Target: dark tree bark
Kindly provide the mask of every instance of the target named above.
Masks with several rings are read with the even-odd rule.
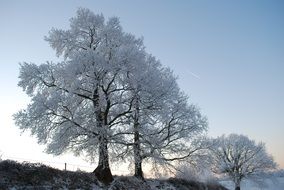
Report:
[[[136,97],[135,106],[134,123],[134,148],[133,146],[134,152],[134,158],[135,172],[134,176],[139,178],[144,179],[143,175],[142,166],[142,158],[141,154],[140,139],[139,126],[140,128],[139,119],[139,102],[138,97]]]
[[[235,190],[240,190],[240,187],[241,179],[237,179],[237,181],[235,183]]]
[[[102,130],[99,130],[100,135],[99,138],[99,160],[97,168],[94,170],[95,176],[96,174],[97,179],[105,184],[109,184],[113,181],[113,177],[110,168],[109,164],[108,145],[107,135],[106,122],[107,124],[106,118],[105,120],[106,116],[101,110],[99,106],[99,102],[98,87],[97,87],[94,92],[94,99],[93,103],[96,110],[96,113],[97,127],[101,129]]]
[[[135,129],[134,136],[134,152],[135,168],[135,172],[134,176],[140,178],[144,179],[143,178],[142,163],[141,151],[139,137],[139,132],[136,130]],[[137,126],[136,127],[137,129]]]
[[[99,162],[97,167],[94,171],[95,175],[99,181],[103,182],[105,184],[109,184],[113,181],[113,177],[109,166],[109,162],[108,151],[107,142],[105,138],[102,138],[101,142],[99,146]]]

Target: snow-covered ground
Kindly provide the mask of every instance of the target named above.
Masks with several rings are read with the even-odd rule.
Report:
[[[270,180],[266,180],[266,182],[267,186],[265,187],[261,186],[249,181],[244,181],[241,185],[241,190],[284,190],[284,177],[279,177],[275,179],[277,180],[272,181]],[[231,190],[234,190],[234,186],[232,182],[225,181],[219,182],[226,187]]]

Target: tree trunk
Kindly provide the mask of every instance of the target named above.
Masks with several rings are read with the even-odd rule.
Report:
[[[140,136],[139,129],[140,126],[139,121],[139,101],[137,95],[136,96],[135,106],[134,123],[134,148],[133,146],[134,152],[135,172],[134,176],[139,178],[144,179],[143,177],[142,164],[142,159],[141,152],[140,141],[139,134]]]
[[[235,183],[235,190],[240,190],[240,180],[237,180]]]
[[[96,113],[97,126],[100,130],[99,131],[99,160],[98,165],[94,172],[98,180],[105,184],[109,184],[113,181],[113,177],[109,166],[108,144],[107,133],[106,122],[103,121],[106,116],[101,110],[99,102],[100,102],[100,97],[98,91],[98,87],[97,87],[94,92],[94,100],[93,102]]]
[[[113,177],[109,166],[109,162],[108,151],[107,142],[106,138],[101,138],[99,146],[99,162],[97,167],[94,171],[95,175],[96,175],[97,179],[105,184],[109,184],[113,181]]]
[[[139,132],[136,130],[135,129],[134,136],[134,154],[135,168],[135,172],[134,176],[140,178],[144,179],[143,178],[142,163],[141,153],[139,137]]]

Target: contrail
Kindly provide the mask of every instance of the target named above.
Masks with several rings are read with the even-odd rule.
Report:
[[[189,74],[198,79],[201,79],[198,75],[190,71],[187,71]]]

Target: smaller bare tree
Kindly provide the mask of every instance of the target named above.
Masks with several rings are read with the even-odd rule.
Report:
[[[257,143],[253,140],[249,139],[247,136],[234,134],[230,134],[229,136],[224,136],[224,135],[213,140],[214,147],[213,145],[210,150],[212,157],[212,171],[215,173],[228,175],[229,179],[233,181],[235,185],[235,190],[240,190],[242,179],[258,180],[267,176],[266,174],[267,172],[276,168],[276,164],[271,156],[267,152],[264,143]]]

